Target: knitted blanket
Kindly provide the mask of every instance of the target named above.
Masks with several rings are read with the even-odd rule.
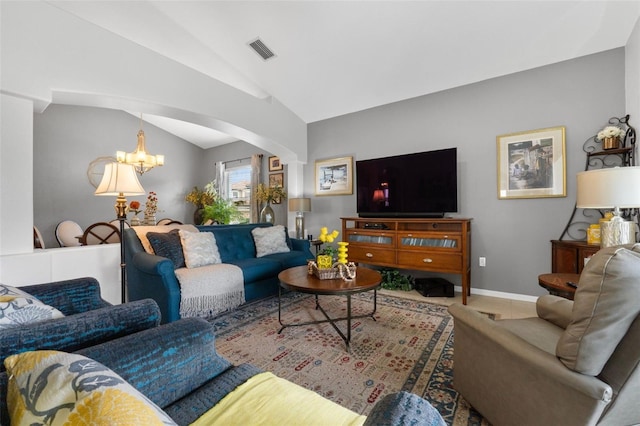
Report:
[[[193,317],[209,317],[234,308],[245,303],[243,271],[237,266],[228,264],[214,264],[190,269],[181,267],[175,271],[181,289],[180,318]]]

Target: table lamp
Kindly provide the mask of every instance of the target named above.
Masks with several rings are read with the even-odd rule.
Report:
[[[132,195],[144,195],[145,191],[138,180],[135,167],[129,164],[113,162],[105,165],[105,169],[103,177],[94,194],[97,196],[117,196],[115,209],[120,228],[121,264],[121,297],[122,303],[126,303],[126,282],[125,259],[125,248],[123,239],[124,235],[124,223],[126,219],[128,210],[127,201],[125,196]]]
[[[288,202],[289,211],[295,211],[296,213],[295,223],[296,231],[296,238],[300,239],[304,238],[304,212],[311,211],[311,203],[310,198],[291,198]]]
[[[617,167],[600,169],[581,172],[577,173],[577,194],[576,207],[594,209],[613,209],[613,216],[611,220],[601,223],[601,247],[607,247],[633,243],[636,241],[636,229],[635,222],[624,220],[621,216],[621,209],[635,208],[640,207],[640,167]]]

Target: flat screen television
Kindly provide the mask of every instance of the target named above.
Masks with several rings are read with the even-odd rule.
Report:
[[[445,149],[373,159],[356,161],[357,213],[361,217],[442,217],[447,213],[457,212],[457,148]]]

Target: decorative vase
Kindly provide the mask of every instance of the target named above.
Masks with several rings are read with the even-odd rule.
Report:
[[[338,254],[337,259],[338,257],[338,262],[344,265],[348,264],[347,263],[347,258],[348,254],[347,253],[348,249],[347,247],[349,243],[347,242],[339,242],[337,243],[338,247]]]
[[[620,141],[619,137],[605,137],[603,140],[603,145],[602,145],[604,150],[616,149],[619,148],[620,142]]]
[[[131,218],[131,222],[130,225],[133,226],[137,226],[141,225],[140,219],[138,218],[137,213]]]
[[[204,208],[198,207],[194,213],[194,218],[193,216],[194,224],[196,225],[200,225],[203,223],[204,213]]]
[[[270,207],[270,202],[267,202],[267,203],[260,213],[260,222],[267,222],[273,224],[275,223],[275,219],[274,212],[271,206]]]
[[[147,226],[155,226],[156,224],[156,218],[155,214],[146,214],[145,212],[144,223]]]
[[[318,255],[316,261],[317,267],[320,269],[328,269],[332,267],[333,263],[333,261],[332,256],[328,255]]]

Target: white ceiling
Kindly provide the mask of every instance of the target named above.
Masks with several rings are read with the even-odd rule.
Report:
[[[398,1],[51,1],[55,5],[108,30],[257,97],[273,96],[307,123],[329,118],[619,47],[625,45],[640,14],[640,1]],[[158,117],[144,119],[204,148],[232,141],[228,136],[208,129]],[[267,62],[259,57],[247,44],[258,36],[277,56]]]

